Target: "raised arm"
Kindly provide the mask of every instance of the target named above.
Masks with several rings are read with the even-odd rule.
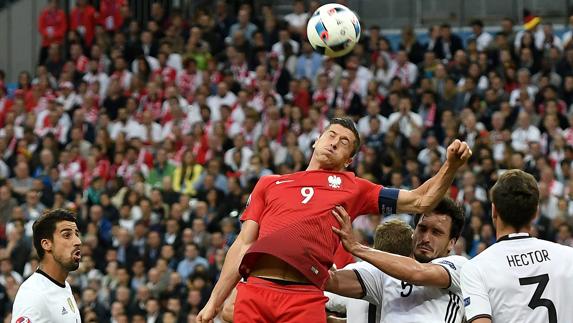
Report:
[[[439,265],[428,263],[419,263],[414,259],[377,250],[360,244],[353,235],[351,221],[350,217],[343,207],[337,206],[332,212],[341,225],[341,229],[332,228],[340,237],[345,249],[354,255],[370,263],[390,276],[395,278],[415,285],[424,286],[432,286],[440,288],[448,288],[450,284],[450,276],[446,269]]]
[[[206,322],[211,322],[221,309],[222,305],[229,295],[240,279],[239,266],[244,255],[258,236],[259,226],[257,222],[251,220],[247,220],[243,224],[240,234],[232,245],[228,252],[218,281],[214,288],[210,298],[204,308],[197,317],[197,322],[201,323]]]
[[[425,182],[420,186],[413,190],[400,190],[397,203],[397,213],[424,213],[433,209],[439,202],[453,182],[456,172],[472,155],[472,151],[466,143],[456,139],[447,149],[447,160],[442,166],[437,174]]]

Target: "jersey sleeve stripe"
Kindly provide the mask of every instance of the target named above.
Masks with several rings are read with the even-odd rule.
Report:
[[[364,298],[366,295],[366,289],[365,284],[363,280],[363,279],[359,273],[356,269],[352,269],[357,277],[358,280],[361,286],[362,290],[362,294],[360,298]]]
[[[478,319],[483,318],[489,318],[491,321],[492,317],[490,315],[486,314],[480,314],[478,315],[477,315],[469,319],[467,319],[467,323],[470,323]]]
[[[368,323],[376,323],[377,306],[371,303],[369,304],[368,313]]]
[[[439,265],[447,272],[449,281],[448,286],[444,289],[449,289],[451,287],[452,281],[452,277],[450,272],[446,266],[447,265],[444,265],[439,263],[436,265]]]
[[[450,293],[452,292],[448,293],[449,297],[449,300],[448,305],[446,311],[445,319],[444,319],[446,323],[451,323],[450,320],[451,319],[450,314],[451,309],[453,305],[452,298],[452,294]]]

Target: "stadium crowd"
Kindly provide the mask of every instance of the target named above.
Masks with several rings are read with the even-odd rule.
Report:
[[[126,0],[99,0],[99,8],[92,7],[87,0],[78,0],[69,16],[52,0],[38,18],[42,47],[37,70],[20,72],[16,91],[8,93],[2,72],[0,75],[0,317],[8,318],[19,284],[35,270],[38,262],[31,241],[31,224],[47,208],[65,207],[76,210],[83,240],[81,269],[69,275],[85,322],[191,322],[207,300],[219,274],[227,251],[240,229],[238,218],[256,181],[263,175],[304,171],[315,140],[333,116],[351,115],[357,123],[364,143],[351,168],[357,175],[387,186],[413,189],[433,175],[445,160],[445,147],[457,137],[468,142],[475,154],[455,181],[449,192],[465,209],[466,226],[454,252],[471,258],[495,242],[488,192],[504,169],[520,168],[534,175],[540,186],[541,204],[533,235],[573,247],[573,31],[558,37],[551,26],[528,14],[524,26],[514,26],[512,19],[503,19],[496,34],[485,33],[482,21],[472,21],[473,36],[463,42],[448,24],[428,28],[428,43],[420,43],[411,27],[403,27],[399,47],[393,48],[378,26],[362,26],[365,33],[351,54],[341,59],[326,58],[314,52],[305,38],[307,17],[320,5],[318,1],[293,1],[293,13],[278,18],[268,4],[256,9],[248,4],[232,7],[222,0],[196,9],[189,20],[178,10],[167,11],[158,3],[152,4],[150,20],[142,24],[132,17]],[[383,221],[379,215],[366,215],[354,221],[356,232],[366,244],[371,242],[375,227]],[[397,215],[408,222],[411,215]]]

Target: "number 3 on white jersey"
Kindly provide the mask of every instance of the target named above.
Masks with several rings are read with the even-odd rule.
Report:
[[[313,196],[314,194],[314,189],[311,187],[302,187],[300,193],[301,191],[301,194],[304,198],[302,202],[302,204],[304,204],[308,203]]]

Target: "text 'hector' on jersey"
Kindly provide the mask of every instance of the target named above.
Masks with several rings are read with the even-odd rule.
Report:
[[[340,188],[342,182],[341,178],[335,175],[331,175],[329,176],[328,177],[328,182],[330,187],[335,188]]]

